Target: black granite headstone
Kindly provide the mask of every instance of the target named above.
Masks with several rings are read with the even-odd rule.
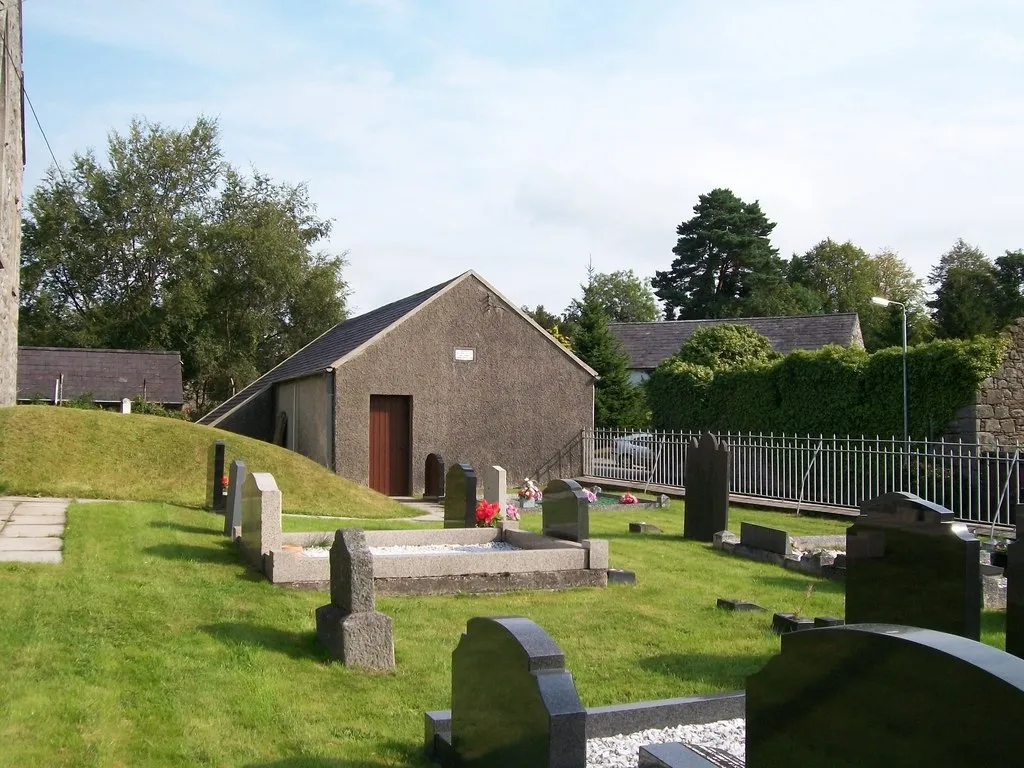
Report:
[[[585,492],[576,481],[569,479],[557,479],[549,482],[542,495],[542,531],[544,535],[577,542],[589,538],[589,502]]]
[[[1024,660],[963,637],[921,628],[879,624],[861,624],[788,633],[781,637],[781,654],[772,658],[762,670],[746,679],[746,765],[750,768],[789,768],[793,766],[829,766],[835,768],[863,768],[867,766],[1007,766],[1020,764],[1020,747],[1013,738],[996,738],[994,734],[1013,734],[1024,716]],[[993,738],[978,738],[982,734],[993,734]]]
[[[1024,505],[1018,505],[1015,509],[1015,520],[1017,528],[1017,535],[1015,540],[1009,543],[1006,549],[1006,565],[1004,571],[1007,582],[1005,651],[1024,659],[1024,542],[1021,537],[1024,532]]]
[[[424,498],[430,500],[441,500],[445,495],[445,464],[443,458],[438,454],[432,453],[427,455],[425,462],[424,487]]]
[[[246,473],[246,466],[244,462],[237,459],[231,462],[228,473],[229,479],[225,513],[224,535],[232,537],[235,531],[241,529],[242,509],[242,494]]]
[[[728,529],[728,513],[730,478],[729,473],[729,448],[727,443],[708,433],[703,433],[699,439],[692,439],[687,448],[685,466],[684,538],[712,542],[715,533]]]
[[[493,767],[580,768],[586,764],[586,715],[559,647],[543,629],[529,619],[517,617],[478,618],[471,618],[452,658],[452,694],[451,739],[456,764]]]
[[[846,570],[846,621],[851,624],[869,622],[895,623],[947,632],[974,639],[979,639],[981,606],[980,543],[962,524],[954,523],[952,511],[905,492],[883,494],[861,504],[860,514],[847,533]]]
[[[225,460],[225,443],[220,440],[213,442],[209,449],[207,470],[208,478],[209,499],[211,503],[211,509],[216,512],[223,512],[226,507],[226,501],[224,480]]]
[[[475,527],[475,509],[477,501],[477,478],[472,467],[466,464],[454,464],[447,472],[445,480],[444,513],[444,528],[468,528]]]
[[[768,527],[746,522],[741,522],[740,543],[743,546],[762,550],[785,556],[790,555],[792,550],[790,537],[787,531]]]

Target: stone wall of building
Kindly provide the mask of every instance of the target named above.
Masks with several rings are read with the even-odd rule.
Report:
[[[24,138],[22,76],[22,29],[21,0],[0,0],[0,45],[3,49],[0,64],[0,91],[3,97],[0,106],[0,406],[16,404],[17,387],[19,278],[21,234],[21,211],[24,159]]]
[[[1004,334],[1010,341],[1001,366],[994,374],[983,382],[973,402],[959,411],[951,430],[952,434],[968,442],[975,442],[988,445],[1006,445],[1024,444],[1024,317],[1015,321]]]

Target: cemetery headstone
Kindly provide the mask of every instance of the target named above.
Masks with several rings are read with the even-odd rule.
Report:
[[[551,537],[578,542],[589,538],[589,502],[585,492],[576,481],[569,479],[558,479],[550,481],[542,494],[542,533]]]
[[[791,541],[787,531],[768,527],[746,522],[741,522],[740,545],[766,551],[788,557],[792,552]]]
[[[243,483],[242,500],[242,528],[241,537],[242,549],[250,563],[259,571],[263,572],[264,556],[272,550],[280,549],[282,543],[281,514],[281,494],[272,475],[268,473],[248,473]]]
[[[213,442],[209,449],[207,466],[209,498],[212,510],[216,512],[224,512],[226,504],[224,480],[225,460],[225,442],[218,440]]]
[[[484,499],[492,503],[497,503],[500,509],[504,511],[507,501],[507,493],[506,470],[499,466],[491,466],[484,469]]]
[[[1015,739],[995,735],[1013,733],[1024,716],[1024,662],[999,650],[965,638],[928,629],[882,624],[860,624],[788,633],[781,637],[781,653],[746,681],[746,765],[755,768],[826,765],[837,768],[862,768],[866,766],[1006,766],[1020,764],[1020,748]]]
[[[715,532],[728,529],[728,514],[730,479],[729,472],[730,453],[728,444],[709,433],[705,433],[691,440],[686,453],[685,472],[684,538],[700,541],[712,542]]]
[[[445,480],[444,513],[444,528],[468,528],[475,527],[475,513],[477,489],[477,477],[472,467],[466,464],[455,464],[448,470]]]
[[[246,466],[244,462],[237,459],[231,462],[228,474],[229,478],[224,525],[224,534],[234,540],[241,536],[242,514],[242,501],[243,487],[246,475]]]
[[[375,610],[373,558],[361,529],[338,529],[330,554],[331,603],[316,609],[316,625],[317,637],[333,657],[348,666],[376,670],[389,670],[395,667],[392,619]]]
[[[559,647],[543,629],[529,619],[517,617],[493,618],[470,618],[452,658],[452,695],[451,740],[457,764],[541,768],[579,768],[586,764],[586,715]]]
[[[131,402],[130,398],[123,398],[121,402],[121,414],[130,414],[132,409]]]
[[[438,453],[432,453],[427,455],[425,462],[424,487],[424,498],[431,500],[441,500],[445,495],[445,464],[443,459]]]
[[[1020,538],[1024,530],[1024,505],[1018,505],[1015,509],[1016,537],[1006,548],[1006,564],[1004,573],[1007,580],[1006,603],[1006,651],[1020,658],[1024,658],[1024,541]]]
[[[859,516],[847,532],[846,565],[846,620],[848,624],[882,622],[932,629],[975,639],[979,639],[981,602],[980,543],[963,525],[954,522],[952,511],[904,491],[882,495],[862,503]]]

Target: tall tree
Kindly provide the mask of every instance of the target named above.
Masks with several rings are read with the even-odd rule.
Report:
[[[593,289],[595,276],[592,269],[588,272],[589,279],[583,290],[580,316],[576,323],[572,340],[573,351],[597,372],[600,377],[595,386],[595,426],[609,428],[637,428],[645,426],[649,420],[644,390],[629,381],[627,356],[618,340],[608,328],[608,317],[597,291]]]
[[[1024,316],[1024,250],[1008,251],[995,260],[995,264],[1000,292],[1000,313],[1004,322],[1008,323]]]
[[[841,244],[826,238],[801,256],[794,256],[790,263],[789,274],[792,282],[803,285],[812,290],[822,299],[823,312],[847,312],[856,311],[870,301],[870,297],[877,291],[877,269],[870,255],[849,241]]]
[[[631,269],[609,273],[593,273],[588,283],[588,288],[603,308],[610,322],[652,322],[660,319],[661,311],[649,281],[638,276]],[[570,324],[577,322],[582,313],[582,301],[573,298],[564,315],[565,321]]]
[[[549,331],[559,323],[559,317],[545,309],[544,305],[537,305],[533,310],[528,307],[524,305],[521,309],[543,328]]]
[[[183,131],[135,120],[125,134],[110,133],[105,165],[92,152],[75,156],[63,177],[52,168],[25,204],[20,332],[25,344],[140,349],[174,349],[182,352],[186,395],[203,411],[343,318],[347,289],[341,275],[344,258],[313,250],[330,232],[330,222],[319,219],[305,187],[277,184],[258,173],[247,179],[222,161],[216,123],[202,117]]]
[[[988,257],[978,248],[958,239],[952,248],[940,257],[939,262],[929,275],[929,282],[935,286],[934,298],[927,304],[932,310],[937,335],[944,338],[968,338],[978,335],[990,335],[998,332],[1006,324],[1002,312],[1004,301],[999,282],[996,268]]]
[[[653,282],[656,296],[666,303],[666,318],[695,319],[735,316],[737,305],[750,294],[752,278],[756,274],[765,277],[781,274],[781,262],[769,239],[775,225],[767,219],[758,202],[746,203],[727,189],[718,188],[700,196],[692,218],[677,226],[678,239],[673,251],[676,257],[668,271],[657,272]]]

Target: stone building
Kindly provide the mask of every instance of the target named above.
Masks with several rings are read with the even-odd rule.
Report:
[[[1003,334],[1009,341],[1000,367],[982,383],[972,402],[958,412],[951,434],[967,442],[988,445],[1010,446],[1024,443],[1024,318],[1019,318]]]
[[[298,452],[348,478],[387,494],[401,496],[424,490],[424,461],[430,453],[440,453],[446,464],[467,463],[479,470],[495,464],[505,468],[512,483],[532,475],[584,429],[593,428],[595,372],[472,270],[439,285],[338,324],[201,418],[201,423],[275,443]]]
[[[0,0],[0,31],[3,54],[0,63],[0,86],[3,96],[0,106],[0,142],[2,146],[0,153],[0,406],[15,405],[17,388],[19,279],[21,226],[21,204],[24,166],[24,137],[22,71],[22,31],[21,0]]]

